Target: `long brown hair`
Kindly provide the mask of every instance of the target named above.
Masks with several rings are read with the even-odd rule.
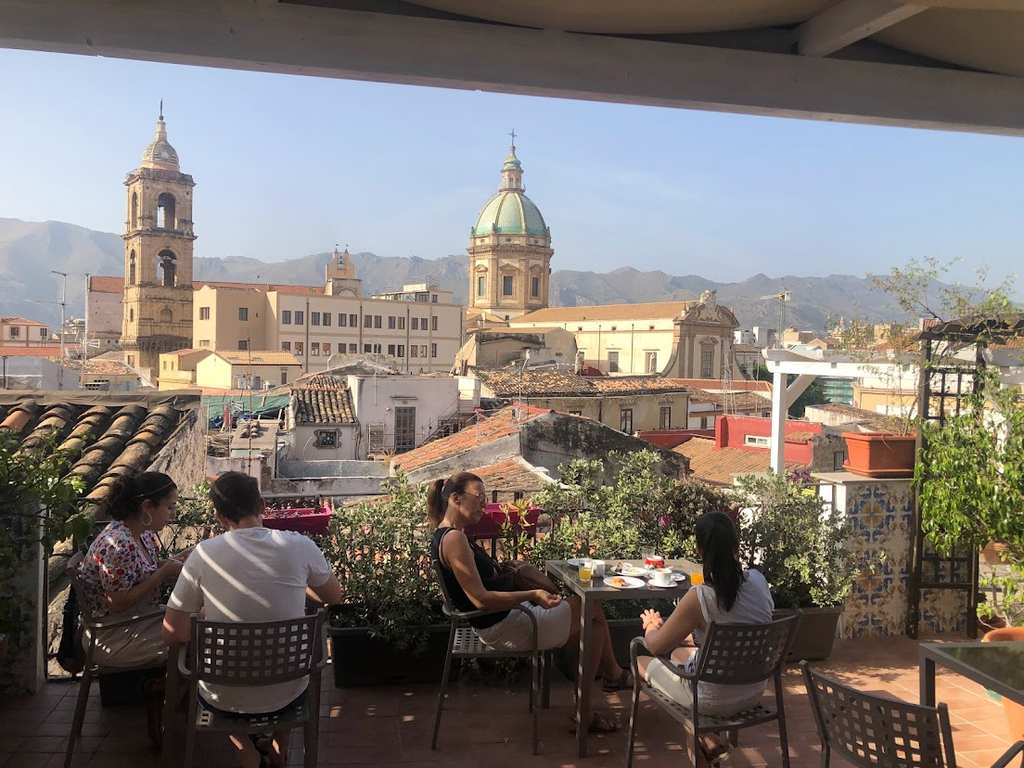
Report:
[[[439,479],[432,482],[428,493],[428,504],[427,515],[434,527],[438,526],[445,516],[449,497],[454,494],[463,495],[470,482],[483,482],[477,475],[466,471],[457,473],[445,480]]]
[[[703,573],[705,583],[713,587],[718,604],[726,611],[732,610],[744,580],[743,567],[737,558],[738,536],[735,525],[729,516],[721,512],[708,512],[698,518],[695,525],[695,538],[703,559]]]

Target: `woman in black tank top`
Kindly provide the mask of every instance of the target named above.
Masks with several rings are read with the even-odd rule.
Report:
[[[561,597],[541,589],[516,591],[511,572],[506,571],[480,547],[466,538],[465,528],[479,522],[484,512],[486,496],[482,481],[473,473],[461,472],[444,481],[439,479],[431,487],[428,499],[428,516],[435,527],[430,548],[432,558],[439,563],[445,588],[454,606],[461,611],[484,610],[489,614],[469,621],[484,642],[512,650],[527,650],[515,644],[526,640],[526,634],[516,632],[518,624],[529,624],[529,619],[520,611],[512,609],[522,605],[534,615],[538,629],[538,641],[543,649],[578,642],[580,604],[575,595],[563,603]],[[599,612],[594,621],[595,672],[602,675],[606,691],[632,687],[631,674],[618,665],[613,653],[609,631],[604,615]],[[613,719],[602,713],[595,713],[590,730],[609,731],[617,727]]]

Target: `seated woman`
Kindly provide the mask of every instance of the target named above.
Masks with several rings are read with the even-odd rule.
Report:
[[[513,575],[465,536],[465,528],[479,522],[484,511],[486,496],[480,477],[468,472],[462,472],[433,484],[428,495],[428,515],[435,528],[431,544],[431,556],[440,563],[446,588],[457,609],[465,611],[480,610],[496,612],[470,621],[482,641],[491,647],[514,651],[524,651],[532,648],[532,623],[522,611],[509,609],[521,605],[536,618],[539,647],[545,650],[563,646],[573,639],[578,641],[580,601],[575,597],[563,602],[560,596],[541,589],[515,590]],[[606,691],[632,687],[631,674],[619,666],[614,655],[607,623],[602,613],[594,617],[594,669],[603,677]],[[618,727],[612,717],[596,712],[588,728],[593,731],[613,731]]]
[[[641,615],[647,648],[659,657],[671,654],[671,659],[691,672],[695,669],[696,654],[709,624],[758,624],[771,622],[774,605],[765,577],[756,569],[744,569],[739,561],[737,532],[732,520],[722,512],[703,514],[696,522],[695,533],[697,548],[703,563],[704,583],[688,590],[666,621],[657,611],[647,610]],[[735,714],[757,703],[763,694],[765,682],[734,687],[700,682],[699,703],[701,713],[723,716]],[[693,707],[691,683],[675,675],[660,659],[640,658],[640,671],[652,686],[687,707]],[[729,747],[712,734],[703,738],[702,748],[708,761],[713,761]],[[680,648],[691,635],[693,644]]]
[[[177,559],[161,560],[157,532],[165,526],[173,514],[178,494],[174,481],[164,473],[146,472],[139,474],[122,476],[113,487],[105,511],[112,520],[94,540],[78,570],[92,617],[115,621],[158,610],[160,588],[166,583],[175,581],[183,564]],[[167,655],[167,646],[161,638],[162,617],[156,616],[145,621],[98,631],[95,660],[101,665],[117,667],[143,666],[150,662],[157,663]]]

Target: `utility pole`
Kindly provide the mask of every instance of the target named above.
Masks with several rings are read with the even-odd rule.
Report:
[[[51,273],[62,277],[62,286],[61,299],[59,303],[60,309],[60,326],[59,335],[60,357],[60,366],[58,372],[58,388],[63,390],[65,361],[64,342],[64,338],[66,303],[66,295],[67,273],[51,269]]]
[[[83,361],[87,361],[89,356],[89,303],[90,273],[84,273],[85,279],[85,309],[84,326],[82,348],[83,346],[82,355]]]

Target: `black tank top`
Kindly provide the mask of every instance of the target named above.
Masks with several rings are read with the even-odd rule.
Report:
[[[440,555],[440,542],[446,534],[454,529],[450,527],[438,527],[433,534],[430,547],[431,557],[440,564],[445,587],[455,608],[460,611],[478,610],[466,594],[452,570]],[[485,588],[490,591],[514,591],[511,574],[501,574],[497,562],[492,558],[477,544],[470,542],[475,564]],[[508,610],[468,620],[471,626],[478,629],[483,629],[496,625],[510,614]]]

